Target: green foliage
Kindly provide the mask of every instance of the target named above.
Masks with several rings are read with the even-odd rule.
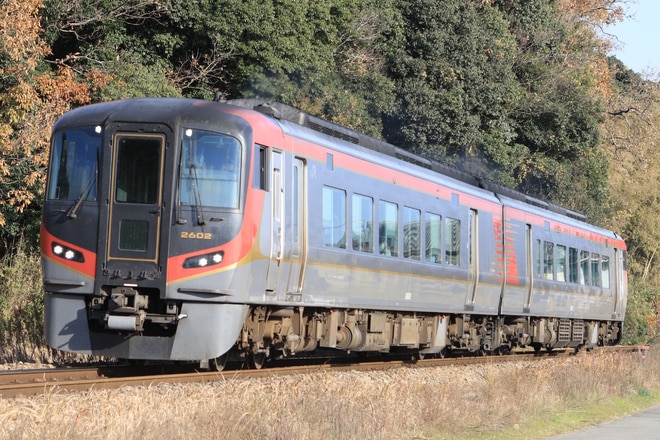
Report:
[[[43,335],[43,320],[44,316],[43,301],[43,292],[40,265],[40,255],[33,251],[26,250],[20,242],[12,255],[5,256],[0,262],[0,362],[35,361],[43,361],[47,359],[48,353]]]
[[[537,151],[554,158],[564,160],[573,160],[581,154],[598,146],[601,108],[590,92],[588,88],[568,78],[564,79],[555,77],[553,81],[547,82],[543,92],[534,93],[521,107],[518,112],[519,141],[528,146],[531,151]]]
[[[164,17],[168,23],[167,31],[180,36],[180,43],[175,47],[170,60],[176,65],[185,65],[187,59],[193,58],[197,61],[188,65],[188,74],[194,76],[195,70],[209,69],[208,73],[194,88],[204,86],[224,92],[230,97],[250,95],[250,87],[253,81],[262,82],[264,78],[287,78],[294,81],[299,75],[312,73],[309,81],[327,76],[334,68],[334,54],[341,43],[346,27],[353,21],[353,14],[359,11],[358,2],[351,0],[336,0],[328,2],[313,2],[289,0],[281,1],[238,1],[234,0],[216,1],[199,0],[194,2],[176,0],[171,2]]]
[[[656,286],[646,280],[636,277],[631,277],[629,281],[629,293],[622,342],[626,344],[647,344],[655,342],[660,328],[658,321],[658,317],[657,306],[660,301],[660,297]]]
[[[517,0],[482,2],[459,0],[388,1],[362,0],[301,1],[173,0],[164,5],[156,0],[74,0],[49,0],[42,15],[46,36],[53,49],[53,59],[84,73],[95,67],[113,79],[95,92],[95,101],[135,96],[182,96],[209,98],[213,90],[222,92],[228,97],[261,97],[295,105],[317,115],[385,139],[429,157],[436,158],[507,185],[529,191],[536,196],[559,202],[570,184],[560,180],[562,176],[577,176],[586,188],[596,188],[605,181],[588,166],[568,168],[577,161],[588,165],[599,142],[598,130],[602,111],[587,69],[565,63],[570,27],[563,20],[554,2]],[[586,202],[574,209],[593,211],[587,199],[570,194],[563,198]],[[587,191],[591,197],[600,190]]]
[[[465,158],[499,152],[496,145],[508,144],[513,137],[513,128],[508,122],[507,113],[523,95],[510,67],[515,56],[515,40],[508,30],[508,24],[499,11],[494,8],[460,0],[443,1],[426,0],[422,2],[401,2],[402,13],[405,20],[405,43],[390,56],[390,73],[396,84],[396,106],[387,114],[385,135],[388,140],[431,157]]]
[[[518,171],[522,182],[519,187],[524,193],[542,198],[558,205],[578,212],[585,215],[590,223],[601,225],[607,225],[611,209],[611,197],[608,185],[608,170],[609,162],[602,152],[594,149],[585,153],[573,161],[558,161],[540,153],[533,153]],[[523,172],[527,174],[523,181]]]
[[[607,186],[607,162],[605,157],[595,151],[600,143],[599,133],[603,110],[593,84],[589,78],[589,72],[576,63],[571,68],[566,62],[569,35],[565,25],[552,2],[541,0],[510,0],[494,2],[505,14],[510,25],[510,32],[516,37],[517,47],[515,62],[512,67],[519,83],[525,90],[525,98],[518,101],[518,106],[511,111],[511,124],[516,127],[516,141],[530,150],[530,157],[515,169],[520,189],[530,194],[561,204],[569,203],[567,207],[597,216],[594,221],[603,218],[602,206],[606,206],[607,197],[601,194]]]
[[[94,97],[95,100],[102,101],[140,97],[174,97],[181,96],[181,92],[168,83],[166,69],[157,65],[145,65],[138,63],[128,63],[124,61],[122,62],[109,62],[105,72],[110,74],[112,79],[103,87],[98,90]]]
[[[41,220],[42,199],[43,195],[39,195],[28,207],[21,212],[5,207],[2,212],[7,222],[2,228],[0,235],[0,258],[7,257],[11,257],[15,252],[21,242],[28,252],[38,251],[39,236]]]

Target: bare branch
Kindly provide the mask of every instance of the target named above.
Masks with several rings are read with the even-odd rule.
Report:
[[[220,83],[226,83],[226,73],[224,68],[228,60],[234,57],[234,51],[222,51],[215,42],[210,53],[191,53],[187,60],[181,64],[167,76],[173,87],[183,90],[196,88],[199,84],[207,82]]]
[[[628,113],[632,111],[635,111],[638,110],[634,107],[628,107],[628,108],[616,110],[617,111],[608,111],[608,114],[612,116],[619,116]]]
[[[108,11],[107,2],[102,0],[87,1],[81,0],[73,0],[59,3],[61,9],[57,12],[61,15],[57,22],[58,27],[57,32],[61,34],[72,34],[79,40],[84,40],[97,35],[95,29],[98,24],[120,19],[131,25],[141,25],[148,21],[160,22],[167,5],[160,0],[137,0],[119,1]],[[83,29],[89,34],[83,35]]]

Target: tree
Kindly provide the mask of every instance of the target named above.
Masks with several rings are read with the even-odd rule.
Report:
[[[251,83],[255,92],[264,96],[269,96],[300,108],[312,114],[377,137],[383,137],[382,114],[392,108],[392,98],[395,86],[387,71],[388,54],[398,45],[402,38],[403,21],[394,0],[384,1],[366,0],[356,3],[356,10],[337,29],[337,43],[332,54],[332,61],[327,63],[327,68],[317,68],[313,65],[302,69],[297,69],[279,78],[257,74]]]
[[[607,102],[608,116],[603,125],[604,138],[607,142],[603,146],[605,151],[611,159],[610,180],[613,194],[612,207],[611,226],[623,234],[628,244],[630,259],[629,268],[634,275],[660,283],[660,276],[658,256],[660,252],[660,231],[657,227],[657,213],[660,208],[660,190],[657,183],[660,178],[660,155],[658,148],[660,113],[660,88],[657,82],[646,80],[626,67],[618,60],[611,58],[610,63],[613,81],[613,92]]]
[[[3,1],[0,7],[0,207],[0,226],[1,230],[0,255],[4,253],[25,226],[23,220],[26,210],[38,195],[42,175],[40,171],[44,167],[46,159],[46,137],[40,138],[39,127],[35,120],[27,121],[39,97],[31,81],[31,76],[39,64],[42,57],[48,53],[48,48],[39,37],[38,12],[42,2],[38,0],[16,1]]]
[[[401,8],[405,23],[405,41],[398,51],[392,53],[389,69],[396,86],[396,105],[386,116],[385,133],[388,140],[430,157],[456,161],[480,157],[495,164],[509,165],[525,149],[510,142],[516,134],[507,113],[521,97],[521,91],[510,68],[515,54],[515,42],[508,30],[508,24],[497,9],[480,3],[460,0],[443,1],[427,0],[422,2],[402,1]]]
[[[25,237],[32,246],[36,245],[40,215],[40,201],[44,187],[50,130],[56,118],[73,105],[89,102],[89,86],[74,79],[71,71],[64,69],[53,71],[44,68],[43,60],[51,52],[40,36],[39,11],[42,5],[40,0],[10,0],[0,4],[0,216],[0,256],[14,248],[17,240]],[[91,75],[90,83],[100,84],[102,77]]]

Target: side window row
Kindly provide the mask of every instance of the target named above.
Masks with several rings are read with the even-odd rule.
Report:
[[[324,246],[343,249],[349,248],[355,251],[416,260],[424,259],[426,262],[456,266],[460,265],[461,232],[460,220],[447,217],[443,220],[441,215],[406,206],[401,207],[395,203],[355,193],[350,195],[351,217],[349,222],[347,208],[348,199],[346,190],[324,186],[322,196],[323,240]],[[442,250],[442,240],[443,234],[445,239],[444,261]],[[399,249],[399,235],[403,238],[403,249]]]
[[[609,257],[595,253],[561,245],[546,241],[537,240],[536,273],[538,278],[605,288],[610,289],[610,266]]]

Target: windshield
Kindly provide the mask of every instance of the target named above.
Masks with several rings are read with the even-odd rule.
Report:
[[[239,196],[240,145],[237,139],[228,136],[200,130],[186,129],[184,133],[181,158],[179,190],[181,205],[233,208],[238,208]]]
[[[98,156],[102,141],[102,135],[100,127],[84,127],[58,132],[52,140],[49,183],[47,194],[48,200],[74,201],[82,196],[86,200],[96,200],[97,188],[97,172]]]

